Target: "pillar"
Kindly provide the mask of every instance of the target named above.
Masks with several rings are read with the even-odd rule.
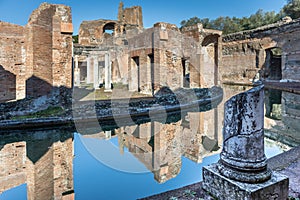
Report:
[[[104,66],[100,65],[102,66],[99,66],[99,86],[100,84],[103,85],[104,84],[104,80],[103,82],[104,78],[103,76],[104,72]]]
[[[91,59],[92,59],[89,55],[87,58],[87,84],[94,82],[92,80],[92,64]]]
[[[95,55],[95,57],[93,57],[93,61],[94,67],[93,66],[94,74],[93,72],[94,76],[94,89],[99,89],[99,70],[98,59]]]
[[[110,57],[109,53],[105,53],[105,90],[106,92],[110,92],[111,90],[111,64]]]
[[[267,168],[266,157],[264,151],[264,87],[261,85],[250,90],[232,97],[225,103],[224,108],[223,143],[223,148],[218,163],[203,168],[203,189],[207,191],[218,199],[246,199],[250,200],[273,199],[275,194],[278,199],[287,199],[288,195],[288,178],[270,170]]]
[[[80,86],[80,70],[78,66],[78,57],[76,54],[75,58],[75,62],[74,75],[74,85],[76,86]]]

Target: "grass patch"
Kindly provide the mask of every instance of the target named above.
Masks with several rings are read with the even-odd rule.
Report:
[[[58,116],[64,113],[64,112],[63,108],[59,107],[55,107],[51,106],[47,108],[47,109],[30,114],[29,115],[15,116],[12,117],[13,120],[23,119],[32,118],[36,118],[51,117]]]

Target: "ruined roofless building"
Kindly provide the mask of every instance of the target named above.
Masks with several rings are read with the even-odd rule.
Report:
[[[197,88],[198,87],[211,87],[218,84],[218,73],[220,42],[221,31],[204,29],[201,23],[181,30],[175,25],[163,22],[157,22],[151,27],[144,30],[143,25],[142,9],[139,5],[124,9],[122,1],[119,6],[117,20],[101,20],[83,21],[80,26],[78,38],[78,44],[74,44],[74,80],[75,86],[80,86],[81,83],[93,84],[95,89],[99,88],[99,85],[105,85],[105,90],[110,91],[110,83],[121,83],[128,86],[129,91],[134,92],[139,92],[150,95],[158,91],[163,87],[168,87],[173,90],[178,88],[187,87]]]
[[[139,30],[143,30],[143,25],[142,8],[139,6],[135,6],[128,8],[124,8],[123,2],[120,2],[118,12],[118,20],[112,20],[102,19],[90,21],[83,21],[80,26],[79,35],[79,45],[100,45],[107,41],[109,38],[121,36],[128,33],[133,32],[135,35]]]

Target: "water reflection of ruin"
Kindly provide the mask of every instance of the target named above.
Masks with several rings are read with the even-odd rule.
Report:
[[[300,143],[300,138],[299,134],[300,128],[299,122],[300,116],[300,95],[282,91],[275,90],[269,89],[271,90],[267,90],[265,99],[266,107],[266,117],[265,122],[266,120],[266,135],[271,138],[283,143],[293,146],[295,146]]]
[[[54,130],[32,131],[27,131],[14,133],[0,134],[0,158],[1,162],[0,171],[0,194],[5,191],[22,184],[27,184],[27,199],[31,200],[45,199],[60,199],[69,200],[74,199],[73,182],[73,133],[61,129],[57,130],[53,129]]]
[[[130,153],[134,155],[141,162],[151,171],[153,172],[155,180],[161,183],[177,176],[181,169],[181,157],[183,156],[197,163],[201,163],[203,158],[214,154],[218,153],[219,145],[222,141],[221,134],[219,134],[217,124],[215,121],[217,117],[215,110],[211,110],[204,112],[189,112],[178,121],[169,123],[165,123],[157,121],[153,121],[138,125],[132,125],[126,126],[110,131],[106,131],[96,134],[84,136],[105,139],[109,139],[112,137],[118,137],[119,148],[121,154],[124,153],[124,148],[126,147]]]

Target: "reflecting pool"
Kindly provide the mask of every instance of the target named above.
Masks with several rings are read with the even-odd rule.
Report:
[[[5,132],[0,135],[0,200],[17,199],[92,199],[135,199],[144,197],[184,186],[201,181],[202,167],[211,163],[217,162],[222,146],[222,124],[223,108],[222,103],[239,90],[235,88],[226,89],[224,101],[216,108],[203,112],[189,111],[180,113],[180,118],[175,115],[138,124],[130,124],[119,127],[107,128],[86,125],[89,129],[51,128],[40,130],[29,130]],[[294,125],[292,119],[298,119],[299,107],[295,102],[300,102],[297,95],[281,93],[280,102],[274,100],[272,103],[266,102],[266,129],[271,137],[279,139],[280,130],[289,129],[288,136],[296,138],[293,142],[286,142],[290,144],[296,143],[298,137],[292,130],[298,130],[298,123]],[[290,148],[282,143],[265,138],[265,145],[266,156],[271,157]],[[288,141],[282,138],[282,142]],[[277,106],[282,108],[276,110]],[[266,98],[270,98],[267,93]]]

